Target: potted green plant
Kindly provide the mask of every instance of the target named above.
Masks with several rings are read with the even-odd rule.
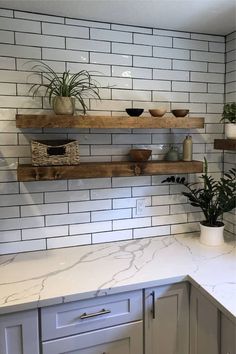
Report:
[[[37,70],[34,74],[39,75],[42,79],[42,83],[38,84],[38,83],[32,85],[30,89],[33,93],[33,97],[38,93],[41,88],[45,88],[44,97],[48,96],[49,102],[52,106],[56,114],[65,114],[70,115],[74,114],[75,106],[75,99],[77,99],[81,105],[84,115],[88,108],[84,100],[85,98],[92,97],[96,98],[100,100],[99,90],[99,86],[97,82],[92,78],[90,73],[86,70],[82,70],[77,73],[71,74],[69,70],[64,72],[60,74],[56,73],[50,66],[43,62],[39,63],[41,64],[37,64],[32,67],[32,70]]]
[[[227,138],[232,139],[236,139],[236,103],[234,102],[232,103],[228,103],[224,105],[224,108],[221,121],[223,121],[228,124],[225,125],[225,133]]]
[[[188,190],[181,193],[187,197],[192,206],[200,208],[204,214],[205,220],[200,222],[200,242],[209,245],[221,245],[224,241],[223,234],[224,224],[220,219],[224,213],[233,210],[236,206],[236,169],[233,168],[224,174],[219,180],[215,180],[213,177],[208,175],[208,164],[205,158],[205,163],[204,172],[200,178],[201,182],[188,183],[185,179],[185,177],[182,178],[173,176],[169,177],[162,181],[162,183],[174,183],[182,185]]]

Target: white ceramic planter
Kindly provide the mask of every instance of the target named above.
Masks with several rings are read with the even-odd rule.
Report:
[[[225,125],[225,134],[228,139],[236,139],[236,124],[234,123],[228,123],[226,124]]]
[[[55,114],[62,115],[72,115],[74,114],[75,106],[75,98],[71,97],[67,97],[55,96],[53,100],[53,109],[55,113]]]
[[[222,226],[216,227],[212,227],[206,226],[201,223],[200,224],[200,242],[203,244],[210,246],[218,246],[224,244],[224,238],[223,234],[224,230],[224,225]]]

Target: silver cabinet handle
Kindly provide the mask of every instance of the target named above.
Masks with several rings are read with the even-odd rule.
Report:
[[[101,311],[93,313],[87,314],[88,313],[83,313],[80,317],[80,319],[85,319],[94,317],[101,316],[106,314],[111,313],[111,310],[102,309]]]
[[[152,314],[153,319],[157,318],[156,317],[156,313],[155,298],[155,291],[153,291],[151,292],[152,302],[152,312],[151,310]]]

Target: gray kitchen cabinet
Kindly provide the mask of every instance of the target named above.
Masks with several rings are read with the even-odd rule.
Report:
[[[189,354],[189,288],[187,283],[180,283],[178,284],[161,286],[145,290],[145,354]]]
[[[190,354],[220,354],[220,314],[218,309],[199,291],[195,288],[191,286],[190,307]]]
[[[220,354],[236,354],[236,324],[234,323],[223,314],[221,312],[221,349]]]
[[[0,316],[0,354],[39,354],[39,341],[38,318],[38,310],[29,310]]]
[[[130,323],[85,333],[45,342],[43,343],[42,350],[43,354],[119,354],[143,354],[143,321]]]

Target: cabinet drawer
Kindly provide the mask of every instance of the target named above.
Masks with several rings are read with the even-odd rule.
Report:
[[[67,338],[57,339],[42,344],[42,354],[96,354],[100,353],[119,354],[143,354],[143,345],[142,340],[143,336],[142,329],[142,321],[121,325],[110,328],[103,329],[95,331],[72,336]]]
[[[42,336],[42,340],[47,340],[98,329],[141,319],[143,314],[142,303],[142,291],[133,291],[135,292],[130,292],[94,298],[87,300],[83,300],[49,307],[41,309]]]
[[[42,354],[88,354],[108,353],[111,354],[143,354],[143,344],[142,321],[121,325],[110,328],[101,329],[97,331],[80,334],[70,337],[60,339],[56,339],[42,344]]]

